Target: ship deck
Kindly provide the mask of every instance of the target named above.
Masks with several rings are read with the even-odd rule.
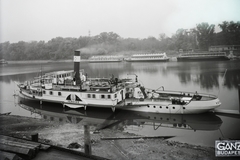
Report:
[[[171,100],[169,100],[161,98],[157,98],[151,99],[152,98],[141,99],[133,98],[129,98],[127,99],[126,99],[117,104],[116,107],[117,108],[127,107],[132,106],[146,106],[150,104],[154,105],[154,104],[158,105],[156,104],[160,105],[159,104],[166,106],[172,103]],[[159,103],[160,102],[162,103]]]

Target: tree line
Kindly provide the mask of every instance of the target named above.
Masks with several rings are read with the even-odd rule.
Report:
[[[93,55],[124,54],[130,54],[138,52],[148,53],[161,52],[177,52],[180,48],[186,51],[191,50],[197,50],[208,51],[209,46],[216,45],[240,45],[240,22],[235,22],[231,21],[229,22],[225,21],[218,25],[221,31],[216,33],[215,30],[215,25],[206,23],[197,24],[195,28],[189,29],[178,29],[175,34],[170,37],[163,33],[159,34],[159,38],[151,37],[142,39],[134,38],[124,38],[120,37],[117,33],[109,32],[103,32],[98,35],[94,36],[81,36],[78,38],[66,38],[58,37],[54,38],[47,42],[43,41],[34,41],[28,42],[20,41],[16,43],[5,42],[0,44],[0,59],[13,60],[50,60],[67,59],[71,59],[73,54],[74,50],[81,49],[82,51],[82,58],[87,58]]]

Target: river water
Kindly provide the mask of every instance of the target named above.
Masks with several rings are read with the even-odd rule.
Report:
[[[23,82],[34,78],[40,75],[40,70],[44,73],[52,71],[63,70],[73,70],[73,63],[67,62],[59,63],[25,64],[11,64],[0,66],[0,85],[1,89],[0,94],[0,112],[3,113],[11,112],[12,115],[17,115],[49,119],[69,123],[80,123],[94,125],[100,129],[105,128],[120,129],[126,132],[147,136],[177,136],[171,140],[200,145],[211,146],[215,146],[215,140],[222,139],[240,139],[240,118],[216,115],[211,113],[196,115],[178,115],[156,114],[134,112],[118,111],[114,114],[110,109],[96,110],[88,109],[85,112],[83,109],[71,110],[64,110],[61,105],[46,103],[42,105],[35,103],[22,102],[18,97],[13,95],[18,93],[16,83]],[[238,87],[240,83],[240,61],[236,61],[180,62],[148,63],[138,62],[132,63],[128,62],[110,63],[90,63],[82,62],[80,66],[87,73],[89,77],[110,77],[113,73],[115,77],[124,78],[134,78],[134,76],[129,74],[134,74],[138,75],[139,82],[143,84],[146,88],[156,89],[163,85],[166,90],[186,91],[202,93],[207,93],[217,95],[222,103],[219,109],[235,110],[239,110]]]

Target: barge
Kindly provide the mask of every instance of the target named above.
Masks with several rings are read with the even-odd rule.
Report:
[[[213,61],[226,60],[230,60],[230,59],[226,54],[225,52],[209,52],[207,53],[187,53],[181,54],[177,57],[177,61]]]

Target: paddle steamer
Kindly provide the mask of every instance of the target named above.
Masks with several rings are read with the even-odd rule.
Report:
[[[108,78],[91,78],[86,75],[83,70],[80,70],[80,51],[76,50],[74,57],[74,70],[66,71],[57,71],[45,74],[32,80],[18,85],[20,89],[20,95],[31,100],[37,100],[41,103],[45,101],[63,104],[64,108],[66,106],[72,108],[79,108],[83,107],[86,111],[86,107],[95,107],[110,108],[114,111],[118,109],[147,112],[175,114],[192,114],[206,112],[220,106],[222,104],[216,96],[207,94],[202,94],[195,92],[169,91],[164,90],[164,87],[156,90],[146,88],[139,83],[137,75],[136,75],[135,80],[129,79],[120,79],[113,76]]]
[[[116,56],[112,55],[110,56],[94,56],[90,57],[87,61],[91,63],[103,63],[106,62],[104,63],[109,62],[120,62],[124,59],[120,56]]]
[[[165,54],[167,53],[150,53],[152,54],[148,53],[150,54],[135,54],[130,57],[125,59],[128,62],[155,62],[153,61],[158,62],[164,62],[169,61],[169,57]]]

